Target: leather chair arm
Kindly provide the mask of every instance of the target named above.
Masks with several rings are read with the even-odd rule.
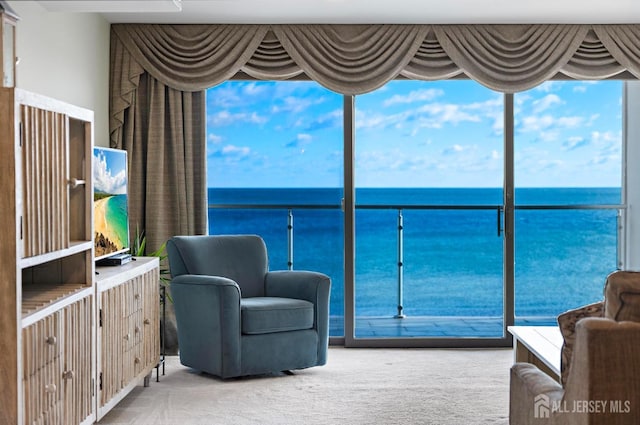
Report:
[[[509,410],[510,424],[526,425],[531,424],[542,425],[551,423],[553,405],[558,407],[564,393],[561,385],[535,366],[528,363],[516,363],[511,367],[510,380],[510,397]]]

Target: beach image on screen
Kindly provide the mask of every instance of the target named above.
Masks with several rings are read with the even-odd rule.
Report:
[[[125,151],[102,148],[94,148],[93,168],[94,186],[94,203],[95,257],[99,258],[109,254],[123,251],[129,247],[128,217],[127,202],[127,159]]]

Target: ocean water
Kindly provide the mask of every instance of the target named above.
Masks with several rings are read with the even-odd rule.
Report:
[[[129,236],[128,229],[127,200],[127,195],[123,194],[124,195],[116,195],[109,197],[106,206],[106,217],[109,223],[110,231],[114,233],[118,240],[113,242],[122,248],[128,247]]]
[[[501,317],[503,309],[503,237],[498,235],[498,207],[502,199],[502,191],[498,189],[356,189],[356,316],[390,317],[398,312],[398,208],[372,210],[371,206],[393,205],[403,207],[403,308],[407,316],[444,316]],[[571,210],[517,209],[515,213],[515,313],[520,318],[551,318],[568,309],[601,300],[605,276],[616,268],[617,244],[617,209]],[[209,204],[304,205],[308,208],[293,208],[293,268],[322,271],[332,277],[331,316],[343,316],[343,215],[339,207],[342,194],[341,189],[227,189],[209,188]],[[264,238],[268,248],[271,270],[287,269],[287,209],[241,209],[209,208],[209,234],[257,233]],[[611,205],[620,203],[620,188],[524,188],[516,190],[516,206],[562,205]],[[417,205],[465,206],[471,209],[411,209]],[[473,206],[492,206],[492,209],[472,209]]]

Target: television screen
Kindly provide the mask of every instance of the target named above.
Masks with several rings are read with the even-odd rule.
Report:
[[[93,160],[94,220],[94,252],[96,260],[129,250],[129,234],[127,188],[128,181],[127,158],[127,151],[101,147],[94,147]]]

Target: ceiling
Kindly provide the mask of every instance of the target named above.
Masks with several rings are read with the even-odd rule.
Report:
[[[591,24],[614,23],[640,23],[640,0],[408,0],[170,0],[58,1],[49,0],[40,2],[45,9],[52,11],[101,13],[110,23],[333,23],[337,24],[358,23],[440,24],[521,23],[584,23]]]

